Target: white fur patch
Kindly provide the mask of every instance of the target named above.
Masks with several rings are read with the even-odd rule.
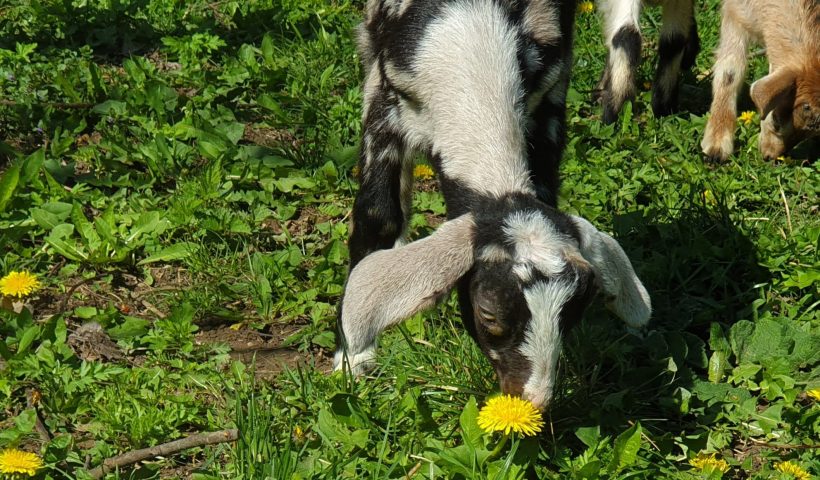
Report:
[[[532,36],[535,41],[542,45],[556,45],[560,39],[561,33],[558,18],[557,6],[550,0],[531,0],[527,3],[522,20],[525,28]]]
[[[507,250],[497,245],[489,244],[482,248],[478,258],[482,261],[491,262],[503,262],[511,260],[511,257]]]
[[[362,119],[365,120],[368,114],[369,106],[379,90],[381,83],[381,74],[379,69],[376,64],[371,64],[369,71],[367,73],[364,83],[364,91]]]
[[[384,7],[388,15],[397,17],[403,15],[410,6],[412,4],[412,0],[383,0]]]
[[[563,306],[575,292],[577,284],[576,278],[571,281],[563,279],[546,283],[542,281],[523,291],[532,316],[526,331],[524,341],[517,350],[529,361],[531,372],[523,390],[523,397],[529,400],[538,408],[544,408],[552,397],[554,387],[558,361],[561,349],[560,313]]]
[[[604,30],[608,48],[612,51],[612,46],[611,41],[620,28],[627,25],[632,26],[639,31],[639,21],[641,4],[641,0],[605,0],[599,3],[604,23]]]
[[[552,224],[539,212],[516,212],[507,217],[502,228],[507,239],[514,248],[515,252],[515,260],[528,268],[532,266],[545,275],[554,275],[560,273],[564,268],[566,263],[561,254],[567,246],[568,238],[554,228]],[[513,271],[524,281],[528,280],[531,272],[523,267]]]
[[[632,70],[627,53],[623,48],[614,48],[610,50],[610,70],[611,90],[613,95],[618,103],[622,102],[626,99],[633,88],[632,76]]]
[[[433,152],[444,159],[442,166],[444,174],[468,187],[497,197],[512,192],[533,192],[526,160],[526,145],[524,135],[524,113],[520,105],[524,93],[518,68],[516,28],[508,19],[502,7],[493,2],[476,2],[460,1],[443,6],[440,16],[428,26],[418,48],[414,64],[417,88],[413,89],[423,103],[433,143]]]

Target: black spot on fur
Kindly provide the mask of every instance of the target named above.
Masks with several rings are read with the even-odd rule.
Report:
[[[611,41],[614,49],[621,49],[625,52],[630,67],[633,71],[637,66],[640,59],[641,43],[641,36],[637,29],[632,25],[628,25],[620,28]]]
[[[730,85],[734,82],[735,78],[735,73],[733,72],[728,72],[724,74],[723,78],[723,82],[724,86],[726,86]]]

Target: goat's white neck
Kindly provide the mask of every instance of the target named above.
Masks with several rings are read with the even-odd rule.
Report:
[[[492,2],[457,2],[445,7],[440,18],[431,23],[419,48],[414,66],[420,83],[428,87],[419,90],[428,96],[422,100],[429,110],[427,118],[431,119],[434,154],[442,156],[444,174],[471,188],[497,196],[513,192],[533,192],[526,159],[525,125],[523,107],[523,92],[516,53],[516,34],[500,7]]]

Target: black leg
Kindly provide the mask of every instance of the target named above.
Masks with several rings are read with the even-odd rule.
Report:
[[[391,128],[388,122],[388,115],[395,106],[395,95],[382,88],[369,104],[359,162],[360,176],[360,188],[354,203],[352,215],[352,230],[349,241],[350,263],[351,269],[369,253],[381,249],[392,248],[397,240],[405,230],[409,206],[408,197],[412,190],[412,168],[407,162],[406,148],[401,135]]]

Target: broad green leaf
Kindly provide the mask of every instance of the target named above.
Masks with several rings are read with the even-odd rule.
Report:
[[[0,212],[4,211],[6,206],[12,197],[13,194],[18,185],[21,169],[21,165],[19,162],[15,162],[5,171],[0,179]]]
[[[75,308],[74,313],[76,316],[82,319],[90,319],[96,316],[98,312],[97,308],[92,306],[82,306]]]
[[[763,431],[768,434],[772,432],[782,421],[781,414],[783,408],[783,404],[776,404],[769,407],[760,414],[756,414],[754,417],[757,421]]]
[[[14,423],[17,430],[21,433],[29,433],[33,431],[35,427],[36,423],[36,411],[32,408],[24,410],[18,415],[14,419]]]
[[[352,433],[345,427],[338,422],[328,410],[323,409],[318,413],[317,430],[321,437],[327,442],[329,447],[334,448],[334,444],[338,442],[350,449],[354,447],[365,448],[368,436],[368,430],[357,430]]]
[[[334,331],[325,331],[315,336],[311,339],[311,343],[319,346],[329,350],[334,350],[336,343],[336,337]]]
[[[256,98],[257,104],[264,108],[273,112],[276,118],[282,119],[287,118],[287,116],[282,109],[278,102],[272,97],[268,94],[263,94]]]
[[[27,352],[28,349],[34,341],[36,339],[37,339],[40,333],[40,327],[37,325],[31,325],[20,335],[16,354],[18,357],[22,354]]]
[[[71,260],[78,261],[85,261],[89,259],[87,253],[77,246],[76,242],[71,238],[74,231],[74,226],[70,224],[61,224],[54,227],[46,238],[46,242],[59,254]]]
[[[137,265],[144,265],[160,261],[165,262],[179,260],[188,257],[198,249],[198,245],[191,242],[181,242],[164,248],[158,252],[150,255],[137,263]]]
[[[45,158],[45,150],[42,148],[37,150],[27,157],[22,163],[22,167],[20,175],[19,186],[20,188],[27,186],[31,180],[39,174],[44,164]]]
[[[260,48],[263,58],[268,66],[274,66],[274,56],[275,50],[274,43],[272,38],[269,34],[265,34],[263,37]]]
[[[42,205],[40,208],[35,207],[30,210],[30,214],[37,224],[45,230],[50,231],[70,217],[73,206],[71,204],[60,202],[51,202]]]
[[[305,177],[286,177],[288,178],[277,179],[273,179],[272,183],[279,192],[288,193],[296,189],[313,189],[316,185],[314,181]]]
[[[732,325],[729,334],[729,343],[736,358],[740,359],[745,351],[747,343],[749,342],[755,329],[755,324],[747,320],[741,320]]]
[[[170,224],[167,219],[161,219],[159,211],[151,211],[149,212],[145,212],[139,215],[124,242],[128,244],[136,240],[142,235],[148,235],[161,234]]]
[[[716,383],[722,380],[724,371],[729,367],[729,363],[727,360],[727,353],[724,351],[714,351],[710,357],[708,367],[708,378],[710,382]]]
[[[75,202],[72,209],[71,218],[74,224],[76,230],[79,234],[89,252],[97,252],[102,244],[100,237],[95,230],[93,225],[86,217],[82,207],[79,203]]]
[[[600,437],[600,426],[596,425],[597,426],[583,427],[576,429],[575,433],[576,437],[584,443],[587,447],[592,448],[597,448]]]
[[[588,480],[595,480],[600,478],[600,474],[602,465],[601,461],[597,459],[593,459],[587,463],[579,469],[576,478]]]
[[[104,115],[117,116],[121,116],[125,115],[127,106],[126,102],[115,100],[109,100],[96,105],[92,110],[93,112],[99,114]]]
[[[472,446],[464,445],[459,446],[443,450],[438,453],[440,461],[454,473],[462,474],[465,478],[476,478],[474,474],[479,460],[475,456],[476,451]]]
[[[614,472],[619,471],[623,468],[632,464],[637,460],[637,454],[641,445],[641,437],[642,431],[640,423],[637,423],[625,431],[616,438],[613,451],[613,457],[609,465],[609,471]]]
[[[107,332],[113,340],[129,340],[143,336],[150,330],[150,322],[146,320],[134,317],[126,317],[124,322],[120,325],[108,329]]]
[[[347,249],[341,240],[335,239],[330,244],[325,255],[326,259],[333,264],[340,265],[344,264],[347,260]]]
[[[464,408],[459,418],[459,422],[465,443],[475,448],[480,448],[484,445],[482,438],[484,434],[482,430],[477,423],[479,411],[475,397],[471,396]]]
[[[331,411],[335,420],[350,427],[358,429],[365,429],[371,425],[367,412],[363,411],[360,401],[356,396],[348,393],[340,392],[333,395],[330,400]]]

